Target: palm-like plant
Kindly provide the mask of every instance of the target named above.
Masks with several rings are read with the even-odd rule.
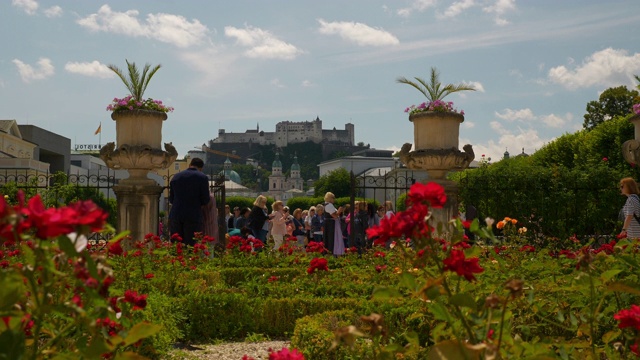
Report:
[[[400,77],[395,80],[399,83],[410,85],[419,91],[431,102],[441,100],[449,94],[462,91],[473,91],[477,90],[471,85],[463,84],[448,84],[443,86],[439,79],[439,74],[436,68],[432,66],[431,71],[430,83],[428,83],[423,79],[419,77],[414,77],[415,82],[404,77]]]
[[[123,82],[135,101],[143,101],[143,95],[147,87],[149,82],[153,76],[162,66],[159,64],[152,68],[150,64],[145,64],[141,75],[134,61],[129,63],[126,59],[128,74],[125,74],[121,69],[114,65],[108,65],[107,67],[115,73]]]

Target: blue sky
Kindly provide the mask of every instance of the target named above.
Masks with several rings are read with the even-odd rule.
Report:
[[[506,148],[512,154],[533,152],[556,137],[581,129],[586,104],[610,86],[636,86],[633,74],[640,74],[640,0],[529,0],[441,0],[257,1],[242,0],[228,1],[191,0],[175,1],[59,1],[5,0],[0,5],[0,119],[15,119],[21,124],[33,124],[70,138],[73,144],[99,143],[95,131],[102,122],[101,142],[115,141],[115,125],[105,108],[112,98],[127,95],[124,85],[105,66],[112,63],[124,69],[126,59],[139,63],[163,64],[144,94],[176,108],[164,125],[163,141],[173,142],[182,157],[186,152],[216,137],[220,127],[229,132],[242,132],[259,124],[261,130],[274,131],[276,122],[322,119],[324,127],[343,129],[346,122],[355,124],[356,140],[384,149],[398,149],[406,142],[413,142],[413,127],[403,109],[425,100],[414,88],[394,82],[398,76],[428,78],[431,66],[440,70],[442,83],[471,83],[479,90],[446,97],[467,114],[460,130],[460,144],[472,143],[478,158],[482,153],[499,160]]]

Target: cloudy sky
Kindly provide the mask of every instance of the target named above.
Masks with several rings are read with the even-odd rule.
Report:
[[[73,145],[115,141],[115,125],[105,108],[113,98],[127,95],[124,85],[105,66],[110,63],[125,68],[125,60],[162,65],[144,94],[176,108],[163,127],[163,140],[174,144],[181,155],[217,136],[218,129],[240,133],[251,127],[273,132],[278,121],[308,121],[320,117],[325,128],[343,129],[346,122],[355,124],[356,139],[377,148],[398,149],[406,142],[413,142],[413,127],[403,109],[425,100],[417,90],[394,81],[398,76],[428,78],[431,66],[440,70],[442,83],[472,83],[478,90],[446,97],[467,113],[460,132],[461,144],[472,143],[476,153],[499,159],[507,148],[512,155],[525,151],[530,154],[558,136],[581,129],[586,104],[610,86],[636,86],[633,74],[640,74],[640,1],[636,0],[431,0],[267,1],[253,0],[213,1],[205,0],[157,1],[4,0],[0,5],[0,119],[15,119],[21,124],[33,124],[70,138]],[[102,122],[102,137],[93,134]]]

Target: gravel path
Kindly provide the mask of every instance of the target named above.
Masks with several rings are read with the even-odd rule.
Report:
[[[225,343],[217,345],[199,345],[187,346],[183,348],[174,350],[169,354],[168,359],[188,359],[233,360],[241,360],[245,354],[257,360],[267,360],[270,348],[274,350],[279,350],[284,347],[288,347],[290,343],[287,341],[266,341],[264,342],[255,342],[251,343],[245,342]]]

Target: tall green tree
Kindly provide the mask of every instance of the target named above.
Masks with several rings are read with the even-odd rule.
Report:
[[[107,67],[115,73],[122,81],[135,100],[140,101],[144,101],[143,96],[149,83],[149,82],[154,75],[161,67],[160,63],[152,68],[151,65],[147,63],[144,67],[141,74],[134,62],[130,62],[125,59],[127,66],[127,73],[123,72],[121,69],[114,65],[108,65]]]
[[[322,176],[314,183],[315,196],[319,197],[323,196],[328,192],[332,192],[337,198],[342,197],[350,196],[351,186],[351,180],[350,173],[344,168],[338,168],[340,169],[333,170]]]
[[[607,89],[602,93],[597,101],[590,101],[585,108],[587,112],[584,116],[583,128],[587,129],[592,129],[601,123],[617,116],[625,116],[631,113],[634,101],[639,95],[638,91],[634,90],[630,90],[625,86],[614,87]]]
[[[431,74],[429,82],[426,81],[422,78],[418,77],[414,77],[415,81],[410,80],[404,77],[400,77],[396,79],[396,82],[409,85],[413,87],[419,91],[431,102],[438,100],[441,100],[449,94],[462,91],[473,91],[477,90],[473,86],[466,84],[449,84],[443,85],[439,79],[439,73],[435,67],[431,67]]]

